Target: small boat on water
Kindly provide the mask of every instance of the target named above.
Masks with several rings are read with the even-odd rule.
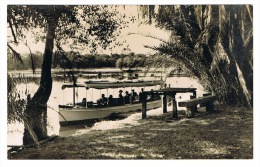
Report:
[[[135,87],[143,87],[141,88],[152,86],[163,86],[164,82],[161,80],[138,80],[116,81],[99,80],[97,81],[86,81],[85,83],[65,84],[62,85],[62,89],[73,88],[73,104],[59,105],[59,121],[61,126],[90,120],[95,120],[108,117],[113,114],[130,112],[131,111],[137,111],[142,109],[141,94],[137,95],[137,93],[134,94],[130,92],[129,94],[118,98],[104,98],[102,101],[102,98],[96,102],[88,101],[86,97],[82,99],[82,102],[75,103],[75,88],[80,87],[86,88],[86,91],[91,88],[96,89],[120,88]],[[161,107],[162,104],[160,96],[152,96],[147,98],[147,110],[153,109]]]

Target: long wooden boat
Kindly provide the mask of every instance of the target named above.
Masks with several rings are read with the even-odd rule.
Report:
[[[142,102],[138,101],[131,102],[128,104],[124,102],[122,103],[117,103],[113,105],[100,106],[99,104],[92,101],[88,101],[83,104],[83,102],[75,103],[75,91],[73,91],[73,104],[67,105],[59,105],[59,121],[61,126],[78,122],[103,118],[109,117],[111,114],[122,113],[133,111],[142,110]],[[77,87],[85,87],[86,89],[90,88],[99,89],[118,88],[133,87],[138,87],[153,86],[160,85],[162,86],[164,82],[160,80],[150,81],[137,80],[135,81],[106,81],[87,81],[82,84],[66,84],[62,85],[62,89],[71,88],[75,89]],[[162,106],[162,103],[160,97],[149,99],[147,101],[147,110],[158,108]],[[119,100],[119,98],[114,98],[114,100]]]

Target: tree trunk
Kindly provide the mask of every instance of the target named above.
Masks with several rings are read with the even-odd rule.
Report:
[[[52,84],[51,69],[53,50],[54,45],[55,31],[57,24],[57,20],[52,18],[47,21],[47,26],[48,24],[47,31],[45,49],[44,51],[42,68],[40,85],[37,91],[34,95],[30,102],[27,106],[25,112],[26,117],[25,118],[25,127],[23,140],[23,144],[25,145],[32,144],[40,140],[46,139],[48,137],[47,132],[47,103],[52,90]],[[33,137],[32,133],[36,134]]]
[[[171,9],[164,6],[160,6],[157,20],[159,25],[173,30],[172,36],[178,36],[180,40],[178,45],[175,41],[166,42],[155,50],[157,50],[164,54],[172,55],[172,58],[179,62],[195,76],[205,88],[215,93],[221,103],[231,105],[238,105],[252,107],[253,103],[253,77],[252,54],[253,41],[252,30],[251,8],[249,6],[233,5],[218,6],[214,5],[191,6],[183,5],[177,8],[172,7]]]

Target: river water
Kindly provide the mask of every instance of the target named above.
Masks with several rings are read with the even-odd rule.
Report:
[[[61,87],[64,82],[55,80],[54,79],[52,92],[47,105],[48,105],[47,116],[48,114],[48,135],[54,135],[52,134],[63,136],[76,135],[86,133],[91,130],[94,129],[104,130],[114,128],[118,128],[122,127],[136,124],[138,119],[141,119],[141,113],[133,114],[124,119],[120,120],[109,120],[96,123],[90,126],[88,125],[73,125],[62,127],[59,125],[58,114],[58,104],[65,104],[73,102],[72,89],[68,89],[62,90]],[[101,97],[101,94],[110,95],[110,93],[114,97],[118,96],[119,89],[109,89],[103,90],[89,89],[87,92],[85,88],[77,88],[76,91],[76,102],[80,102],[83,97],[87,96],[88,100],[96,101],[97,99]],[[186,77],[171,77],[166,79],[166,84],[172,87],[193,87],[197,88],[197,96],[201,96],[203,92],[203,88],[196,80]],[[22,138],[24,129],[23,124],[20,123],[8,124],[7,135],[7,145],[22,145]],[[30,83],[28,84],[21,84],[17,86],[17,90],[22,94],[27,90],[32,96],[38,88],[38,85],[34,83]],[[176,94],[176,102],[183,100],[189,99],[191,94],[187,93]],[[156,115],[162,113],[162,108],[149,111],[149,115]],[[141,88],[124,88],[121,90],[131,92],[131,89],[135,89],[136,92],[140,92]],[[160,88],[158,87],[145,87],[144,90],[149,90],[153,89],[155,90]],[[83,78],[78,78],[77,82],[83,83],[87,79]],[[106,78],[106,80],[112,80],[115,78]],[[152,79],[147,77],[142,79]],[[169,111],[172,110],[170,106]]]

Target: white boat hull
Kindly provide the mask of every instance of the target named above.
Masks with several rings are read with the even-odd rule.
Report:
[[[71,108],[60,108],[59,111],[59,121],[61,125],[66,124],[70,122],[74,122],[88,120],[92,120],[96,119],[109,117],[111,114],[118,113],[125,113],[127,112],[141,110],[142,108],[142,103],[139,103],[135,104],[128,104],[119,106],[115,106],[99,108],[75,108],[77,107]],[[148,101],[147,104],[147,110],[158,108],[162,106],[162,104],[161,100],[157,100],[153,101]]]

